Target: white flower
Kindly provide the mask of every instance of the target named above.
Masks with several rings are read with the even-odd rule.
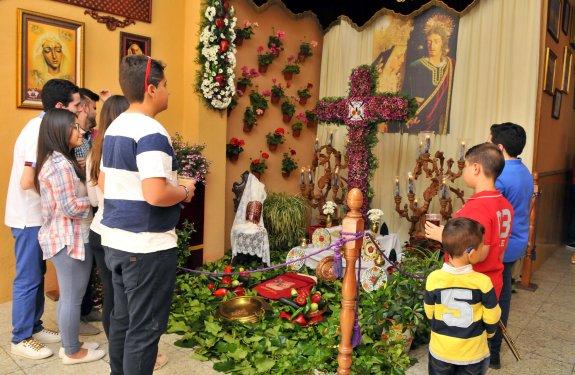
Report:
[[[223,69],[219,68],[218,71],[218,73],[223,73]]]
[[[205,12],[205,16],[209,21],[213,21],[214,17],[216,13],[216,11],[215,7],[210,6],[208,7],[207,7]]]
[[[322,210],[324,215],[333,215],[335,214],[335,210],[337,207],[337,205],[332,201],[328,201],[323,205]]]
[[[224,20],[224,24],[227,25],[228,25],[229,21],[226,17]]]
[[[377,222],[379,223],[383,216],[383,211],[379,209],[370,209],[367,213],[368,217],[371,222]]]

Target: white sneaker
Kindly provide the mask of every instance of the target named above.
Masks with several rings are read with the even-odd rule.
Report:
[[[87,349],[87,353],[84,357],[76,359],[69,357],[65,354],[63,354],[62,361],[63,365],[70,365],[84,363],[91,362],[99,360],[105,356],[105,351],[98,349]]]
[[[15,355],[35,360],[43,359],[49,357],[53,355],[53,353],[50,349],[46,347],[40,342],[33,338],[28,339],[24,340],[17,344],[11,343],[11,353]]]
[[[92,349],[94,350],[99,348],[99,344],[95,342],[86,342],[81,345],[82,350],[83,349]],[[63,358],[63,357],[65,354],[65,350],[62,346],[59,350],[59,358]]]
[[[48,329],[45,328],[40,331],[34,334],[33,333],[33,338],[40,342],[44,344],[57,343],[61,341],[61,338],[59,333],[55,331]]]

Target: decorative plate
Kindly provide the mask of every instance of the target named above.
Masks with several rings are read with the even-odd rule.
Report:
[[[387,275],[382,267],[375,266],[367,270],[361,272],[361,284],[363,289],[367,292],[371,292],[379,289],[386,283],[387,279]]]
[[[320,280],[325,281],[331,282],[337,280],[333,272],[333,267],[334,259],[333,255],[329,255],[321,260],[318,264],[316,268],[316,275]]]
[[[294,262],[294,263],[289,264],[288,267],[289,268],[293,270],[298,270],[303,267],[305,261],[304,257],[306,256],[305,250],[304,249],[300,247],[295,247],[297,248],[292,248],[288,253],[286,257],[286,262],[288,262],[293,261],[299,259],[299,260]]]
[[[366,262],[373,261],[378,258],[378,254],[379,254],[375,245],[370,238],[366,236],[363,243],[361,257],[362,255],[362,260]]]
[[[329,246],[331,243],[331,235],[329,231],[325,228],[319,228],[314,231],[314,232],[312,236],[312,243],[315,247],[322,248]]]

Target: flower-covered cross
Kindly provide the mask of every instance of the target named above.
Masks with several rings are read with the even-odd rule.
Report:
[[[362,213],[366,213],[371,198],[369,190],[369,180],[377,165],[377,160],[370,150],[375,144],[377,127],[378,123],[391,121],[404,122],[414,114],[416,109],[415,100],[402,95],[389,93],[375,93],[377,75],[374,68],[368,65],[362,65],[352,71],[349,82],[349,96],[342,98],[325,98],[318,102],[315,111],[319,121],[348,126],[348,133],[347,156],[349,165],[348,174],[348,189],[358,187],[367,198],[363,202]]]

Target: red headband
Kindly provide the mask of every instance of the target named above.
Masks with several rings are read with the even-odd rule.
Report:
[[[150,75],[152,58],[148,56],[147,64],[145,73],[144,88],[144,96],[147,91],[147,88]]]

